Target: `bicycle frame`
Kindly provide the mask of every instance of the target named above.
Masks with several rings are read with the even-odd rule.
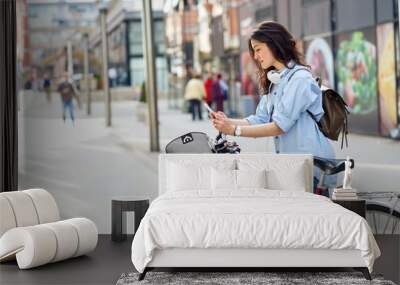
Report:
[[[383,229],[383,234],[387,231],[391,221],[393,221],[392,233],[394,233],[397,227],[398,223],[400,223],[400,216],[399,214],[400,210],[397,210],[397,206],[400,205],[400,194],[395,192],[362,192],[358,195],[367,200],[367,210],[375,212],[382,213],[385,218],[386,218]],[[373,217],[374,226],[377,231],[377,226],[375,214],[371,217]],[[383,202],[377,201],[375,200],[381,198],[385,198],[389,201]]]

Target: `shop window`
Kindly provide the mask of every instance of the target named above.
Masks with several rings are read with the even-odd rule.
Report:
[[[142,57],[139,57],[135,58],[131,58],[130,61],[131,82],[131,85],[134,86],[141,86],[145,79],[144,60]]]
[[[143,53],[142,35],[142,31],[141,22],[137,21],[138,22],[134,22],[130,23],[129,34],[129,38],[130,54],[133,55],[142,55]]]
[[[159,20],[156,20],[154,23],[154,38],[156,49],[157,56],[158,55],[163,55],[165,52],[165,31],[164,22]]]
[[[159,93],[168,89],[168,77],[167,62],[165,58],[166,57],[158,57],[156,58],[157,78],[157,86]]]

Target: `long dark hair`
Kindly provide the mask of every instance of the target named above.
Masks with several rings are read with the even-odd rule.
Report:
[[[287,67],[289,62],[293,61],[297,64],[305,66],[303,55],[296,49],[296,42],[290,32],[281,24],[271,21],[267,21],[260,23],[257,29],[253,31],[248,41],[249,52],[258,69],[257,73],[260,87],[263,93],[267,92],[271,83],[267,77],[267,72],[276,68],[272,66],[267,69],[263,69],[258,61],[254,57],[254,51],[251,44],[252,39],[266,44],[276,60],[282,63]]]

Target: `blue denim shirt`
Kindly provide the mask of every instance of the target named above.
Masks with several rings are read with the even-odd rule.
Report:
[[[292,75],[295,70],[304,67],[300,65],[295,65],[291,68],[287,68],[283,70],[280,82],[274,85],[270,93],[262,96],[256,110],[256,114],[246,118],[251,125],[275,122],[284,133],[274,138],[276,153],[307,153],[326,158],[334,158],[334,151],[329,140],[319,129],[317,124],[307,111],[312,112],[318,121],[324,113],[322,106],[322,93],[311,73],[306,70],[299,70]]]

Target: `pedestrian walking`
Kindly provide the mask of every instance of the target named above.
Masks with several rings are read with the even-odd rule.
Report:
[[[63,110],[62,112],[62,116],[64,123],[66,120],[66,112],[68,111],[72,122],[74,123],[75,119],[74,114],[74,108],[73,101],[74,97],[76,99],[78,104],[78,108],[80,108],[80,101],[78,96],[78,92],[73,84],[69,79],[68,73],[63,74],[63,80],[59,85],[57,89],[60,94],[62,105]]]
[[[224,111],[223,103],[224,99],[223,90],[221,86],[220,79],[222,78],[221,74],[217,74],[215,77],[215,80],[213,81],[212,88],[212,99],[217,112],[219,111],[222,112]]]
[[[205,99],[206,103],[210,106],[212,106],[212,101],[213,103],[212,96],[212,89],[213,79],[213,75],[210,71],[210,74],[209,72],[206,81],[205,79],[204,86],[206,91],[206,95]]]
[[[51,81],[48,74],[46,73],[44,76],[43,85],[43,89],[46,95],[47,102],[50,103],[51,103]]]
[[[192,115],[192,120],[195,121],[196,117],[196,113],[199,120],[202,120],[202,109],[201,104],[202,100],[206,97],[206,91],[203,83],[199,74],[194,74],[192,78],[193,79],[190,79],[186,85],[185,90],[184,97],[189,103],[189,108]]]

